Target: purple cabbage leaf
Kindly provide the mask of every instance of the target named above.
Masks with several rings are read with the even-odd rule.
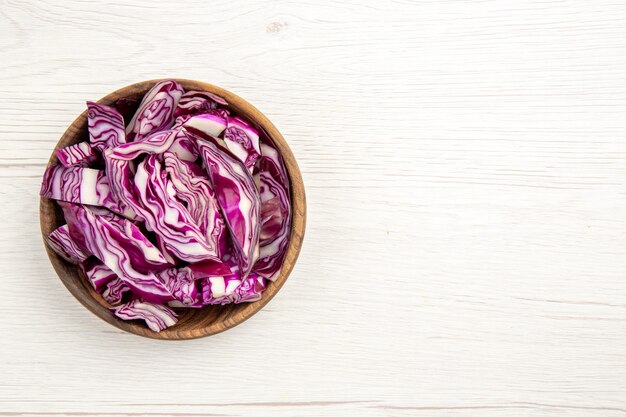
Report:
[[[259,141],[259,136],[257,130],[241,119],[237,117],[227,117],[227,126],[224,132],[224,142],[227,148],[252,172],[255,164],[261,153]]]
[[[162,302],[169,301],[172,297],[162,281],[157,278],[152,271],[139,270],[145,265],[145,259],[139,259],[142,255],[136,248],[135,243],[132,238],[120,232],[118,228],[86,207],[67,203],[61,203],[71,234],[75,241],[80,241],[97,258],[109,268],[132,289],[134,293],[147,301]],[[73,236],[79,236],[78,240]]]
[[[61,164],[66,167],[73,166],[87,166],[95,162],[98,158],[91,145],[87,142],[79,142],[79,143],[63,148],[56,150],[56,154]]]
[[[287,248],[289,239],[291,215],[289,180],[281,157],[275,148],[263,142],[261,146],[262,155],[257,163],[255,178],[260,194],[261,206],[259,257],[253,268],[254,272],[270,280],[275,280],[279,274]]]
[[[58,254],[67,261],[75,264],[79,264],[89,257],[91,254],[83,249],[74,241],[70,235],[69,226],[66,224],[54,230],[47,238],[48,245]]]
[[[127,141],[139,141],[151,133],[170,128],[174,122],[174,112],[183,93],[183,89],[178,82],[171,80],[164,80],[158,82],[146,93],[141,102],[138,109],[126,128]]]
[[[205,168],[208,173],[215,192],[227,226],[232,237],[233,245],[243,277],[247,276],[255,260],[255,254],[258,249],[259,236],[260,198],[255,183],[246,167],[237,159],[222,151],[212,142],[198,141],[198,146]]]
[[[111,311],[118,317],[124,320],[144,320],[147,326],[153,331],[158,332],[174,325],[178,321],[176,313],[171,309],[165,306],[137,300],[133,300],[118,307],[111,308]]]
[[[145,158],[137,167],[137,171],[134,178],[134,185],[138,196],[144,208],[139,212],[151,229],[161,237],[164,245],[176,258],[189,262],[196,262],[204,260],[212,260],[219,261],[217,254],[217,247],[212,247],[194,220],[186,207],[173,196],[173,187],[168,186],[162,173],[162,168],[156,156],[152,155]]]
[[[126,137],[124,127],[124,121],[122,116],[115,108],[101,104],[92,102],[87,102],[88,112],[88,123],[89,135],[91,146],[101,152],[103,152],[107,149],[118,146],[126,142]]]
[[[93,257],[80,264],[81,268],[87,280],[98,293],[102,293],[106,287],[106,284],[114,279],[118,278],[116,274],[109,268],[100,261]]]

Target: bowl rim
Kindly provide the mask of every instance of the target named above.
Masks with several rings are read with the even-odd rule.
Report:
[[[212,84],[183,78],[165,78],[144,81],[128,85],[112,92],[99,99],[98,103],[111,105],[121,98],[127,98],[133,94],[143,94],[157,82],[165,80],[174,80],[180,83],[186,91],[195,90],[210,92],[224,98],[228,103],[228,107],[260,129],[272,140],[282,157],[290,180],[292,213],[290,236],[287,250],[280,274],[275,281],[269,281],[261,299],[255,302],[238,304],[234,312],[219,320],[215,320],[202,327],[191,329],[177,329],[179,323],[172,327],[159,332],[153,332],[142,323],[134,321],[124,321],[111,314],[106,303],[85,280],[79,266],[68,263],[52,250],[46,242],[47,235],[58,225],[56,221],[58,206],[55,201],[40,196],[40,226],[46,252],[57,275],[66,288],[87,310],[113,326],[130,333],[149,338],[163,340],[189,340],[217,334],[241,324],[262,309],[276,294],[283,286],[294,267],[302,246],[306,224],[306,199],[303,181],[297,161],[282,134],[263,113],[247,101],[230,91]],[[54,148],[46,167],[57,162],[56,150],[80,141],[79,134],[87,129],[87,110],[84,110],[64,132]],[[72,270],[78,275],[79,279],[72,277]],[[223,308],[218,306],[208,306],[204,308]],[[89,295],[85,296],[85,289]]]

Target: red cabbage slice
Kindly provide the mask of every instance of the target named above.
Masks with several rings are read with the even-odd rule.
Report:
[[[220,117],[225,118],[229,117],[230,115],[230,111],[226,109],[220,108],[219,109],[213,110],[209,112],[207,113],[209,113],[220,116]]]
[[[202,262],[194,263],[188,266],[190,270],[194,273],[195,279],[217,276],[231,275],[233,272],[227,264],[222,262],[217,262],[206,261]]]
[[[106,208],[129,219],[134,220],[139,220],[136,213],[130,206],[126,204],[122,201],[115,195],[113,191],[114,187],[111,187],[108,176],[104,176],[98,181],[98,185],[104,190],[108,189],[110,191],[102,194],[101,205]]]
[[[203,160],[205,169],[208,173],[229,230],[231,234],[234,248],[243,277],[247,276],[252,266],[259,238],[260,197],[254,181],[246,167],[238,160],[225,152],[220,151],[214,143],[200,140],[197,143]]]
[[[180,270],[184,272],[184,277],[181,282],[185,285],[179,290],[175,286],[170,290],[176,293],[177,299],[168,302],[168,306],[175,307],[200,308],[206,305],[204,301],[203,291],[207,290],[198,291],[198,285],[195,283],[200,283],[200,288],[203,288],[203,282],[205,282],[204,286],[210,285],[208,278],[222,278],[226,276],[234,279],[238,279],[237,266],[233,271],[225,263],[203,262],[191,264]],[[208,292],[206,297],[211,297]]]
[[[56,150],[56,154],[61,164],[66,167],[73,166],[87,166],[97,160],[97,156],[90,144],[87,142],[81,142],[76,144]]]
[[[88,112],[88,126],[91,145],[100,152],[104,152],[106,149],[118,146],[126,142],[126,137],[124,129],[124,121],[122,116],[115,108],[101,104],[92,102],[87,102]]]
[[[178,269],[174,268],[169,268],[159,272],[159,277],[165,284],[175,299],[180,302],[183,306],[195,306],[199,304],[200,300],[200,296],[196,287],[194,273],[187,267]]]
[[[189,91],[183,94],[174,113],[175,118],[186,115],[194,114],[211,110],[217,109],[218,104],[227,105],[226,101],[222,99],[222,98],[211,93],[198,91]]]
[[[108,184],[103,180],[104,172],[100,170],[73,166],[71,167],[65,167],[61,165],[52,165],[46,168],[44,175],[40,195],[47,198],[69,202],[73,203],[99,206],[108,198],[110,191]]]
[[[47,238],[48,245],[58,254],[67,261],[76,264],[82,262],[90,256],[90,253],[84,250],[76,244],[70,235],[69,226],[66,224],[54,230]]]
[[[217,256],[217,248],[211,246],[185,206],[173,197],[164,180],[161,169],[161,164],[157,162],[157,157],[153,155],[147,157],[138,165],[134,180],[135,188],[144,208],[139,213],[154,232],[160,235],[166,248],[177,258],[189,262],[196,262],[204,260],[220,260]]]
[[[278,277],[284,258],[288,244],[291,218],[290,191],[288,176],[281,157],[277,150],[268,144],[264,143],[260,146],[262,155],[258,161],[255,179],[260,192],[261,206],[261,224],[259,248],[259,257],[252,270],[267,279],[274,280]]]
[[[184,91],[180,84],[173,80],[165,80],[156,83],[144,96],[136,112],[126,128],[127,141],[138,141],[150,134],[154,132],[170,128],[174,122],[174,111]]]
[[[264,278],[253,273],[251,273],[242,283],[235,291],[236,296],[234,303],[252,302],[260,300],[262,296],[262,294],[266,287],[266,282]]]
[[[174,325],[178,321],[176,313],[171,309],[165,306],[144,302],[137,300],[110,309],[116,316],[124,320],[144,320],[149,328],[153,331],[158,332]]]
[[[203,303],[210,305],[223,305],[233,303],[254,302],[260,299],[265,288],[265,279],[253,273],[251,273],[243,282],[238,275],[234,275],[221,277],[212,277],[201,280]]]
[[[180,160],[170,153],[165,153],[163,157],[166,171],[169,175],[170,181],[176,192],[177,199],[185,203],[192,218],[203,233],[211,247],[215,249],[220,257],[225,246],[226,232],[224,221],[220,213],[216,198],[210,182],[201,168],[194,164],[186,161]]]
[[[120,206],[126,210],[134,212],[134,218],[140,220],[144,220],[142,213],[144,210],[141,203],[135,193],[132,176],[133,168],[132,160],[146,153],[150,154],[157,153],[161,153],[167,151],[173,144],[178,131],[174,130],[167,130],[150,135],[140,142],[135,142],[122,145],[116,148],[107,150],[104,154],[107,176],[111,185],[111,192]]]
[[[106,284],[106,287],[102,293],[103,298],[110,304],[113,305],[119,304],[122,302],[124,294],[131,291],[124,281],[118,278],[115,278]]]
[[[259,135],[256,129],[238,117],[227,117],[227,126],[224,132],[224,141],[229,150],[251,171],[260,155]]]
[[[199,155],[197,148],[194,141],[189,138],[184,130],[180,129],[177,133],[168,151],[176,155],[178,159],[184,161],[193,162],[198,159]]]
[[[189,129],[201,132],[209,136],[216,137],[220,136],[227,126],[227,120],[224,118],[218,115],[210,113],[204,113],[192,117],[185,121],[183,125],[184,129]]]
[[[106,284],[114,279],[118,279],[117,275],[112,270],[95,258],[91,258],[81,264],[81,267],[88,281],[97,292],[100,293],[106,288]]]
[[[156,237],[156,241],[157,247],[164,257],[168,263],[168,266],[173,266],[177,264],[178,262],[175,258],[173,254],[167,249],[163,240],[160,235],[155,235]]]
[[[151,271],[139,271],[135,264],[143,264],[138,258],[138,254],[133,239],[122,233],[102,217],[95,214],[89,209],[84,206],[66,203],[60,203],[70,230],[71,237],[76,241],[75,235],[81,236],[80,243],[84,244],[91,252],[131,288],[133,292],[147,301],[164,302],[172,299],[171,295],[163,283]]]
[[[67,167],[60,165],[50,165],[45,171],[40,195],[47,198],[78,204],[84,204],[94,206],[102,206],[133,220],[136,216],[133,210],[122,202],[112,193],[108,177],[104,176],[104,171],[94,169],[75,166]]]
[[[141,141],[133,142],[121,145],[108,151],[104,155],[106,160],[108,158],[126,161],[130,161],[144,154],[160,154],[165,152],[173,145],[180,130],[178,129],[170,129],[166,130],[155,132],[147,136]]]
[[[150,242],[139,228],[132,222],[125,218],[120,217],[103,209],[91,208],[92,212],[100,217],[107,222],[118,231],[129,238],[132,243],[132,248],[127,249],[133,253],[134,265],[139,269],[143,271],[152,271],[171,266],[159,249]]]
[[[205,305],[223,305],[231,303],[234,292],[241,284],[241,277],[237,274],[233,274],[229,276],[221,276],[204,278],[201,282],[202,290],[202,297]]]

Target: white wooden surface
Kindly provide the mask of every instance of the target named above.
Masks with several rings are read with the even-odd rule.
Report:
[[[0,0],[0,306],[0,416],[112,415],[323,416],[626,416],[626,3],[617,1],[330,1],[191,1],[186,3],[155,1]],[[96,99],[121,86],[140,80],[170,76],[198,79],[227,87],[257,105],[283,131],[300,163],[307,188],[309,215],[307,235],[298,265],[281,293],[259,314],[240,327],[214,337],[182,343],[163,343],[122,333],[86,312],[63,287],[46,259],[38,229],[38,188],[45,161],[59,136],[90,99]]]

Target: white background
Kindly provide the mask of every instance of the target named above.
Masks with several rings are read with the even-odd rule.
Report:
[[[626,416],[626,3],[617,1],[253,1],[71,1],[0,0],[0,416],[36,415],[315,416]],[[96,99],[121,86],[147,79],[173,76],[207,81],[229,89],[258,106],[282,130],[301,166],[308,197],[308,227],[301,258],[283,290],[263,311],[241,326],[214,337],[178,343],[153,341],[121,332],[86,312],[60,284],[45,255],[39,232],[38,195],[41,173],[55,143],[89,99]]]

